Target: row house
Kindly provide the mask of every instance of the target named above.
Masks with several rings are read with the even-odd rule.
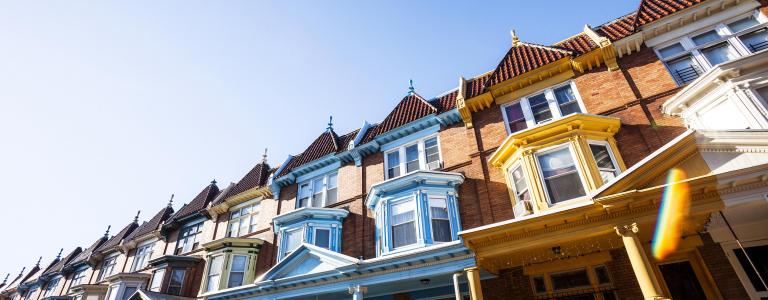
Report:
[[[214,180],[175,213],[168,205],[140,225],[137,218],[114,236],[105,235],[84,250],[77,249],[43,269],[39,265],[0,286],[0,299],[152,300],[307,299],[759,299],[768,297],[768,223],[768,58],[768,2],[752,0],[641,0],[636,11],[598,26],[585,25],[579,33],[550,46],[521,40],[513,30],[511,47],[496,66],[484,74],[457,80],[459,85],[435,97],[422,97],[412,86],[380,123],[365,122],[357,129],[339,135],[331,122],[302,152],[271,168],[265,156],[239,180],[220,191]],[[663,257],[651,255],[661,241],[655,232],[667,189],[687,185],[691,201],[674,250]]]

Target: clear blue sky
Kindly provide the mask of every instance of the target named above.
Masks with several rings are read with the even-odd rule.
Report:
[[[333,114],[336,132],[345,133],[358,127],[365,121],[380,122],[407,91],[407,79],[414,78],[416,91],[428,98],[455,87],[459,76],[471,77],[494,68],[511,44],[509,30],[515,28],[521,40],[549,45],[581,31],[584,24],[598,25],[635,9],[638,1],[491,1],[489,2],[414,1],[131,1],[122,3],[99,1],[1,1],[0,8],[0,192],[0,274],[17,274],[22,266],[30,267],[40,255],[47,264],[63,246],[65,253],[77,246],[87,247],[111,224],[114,232],[132,220],[138,209],[144,221],[166,204],[171,192],[176,194],[176,208],[188,201],[214,177],[223,186],[242,177],[261,157],[263,149],[268,146],[270,164],[279,165],[289,153],[300,153],[326,126],[328,116]]]

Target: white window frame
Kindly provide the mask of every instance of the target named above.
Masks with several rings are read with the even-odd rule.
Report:
[[[305,180],[299,183],[297,187],[296,208],[309,207],[313,207],[312,202],[313,198],[316,193],[314,190],[314,181],[318,180],[318,179],[322,180],[322,203],[320,207],[325,207],[330,204],[339,203],[339,182],[338,171],[328,172],[328,173]],[[336,175],[336,199],[334,203],[328,203],[328,186],[329,180],[332,175]],[[307,183],[309,195],[306,206],[301,206],[300,199],[303,190],[301,186]]]
[[[510,166],[507,170],[507,174],[509,185],[512,190],[513,196],[516,202],[517,203],[524,200],[519,197],[522,192],[518,191],[512,175],[512,171],[518,168],[520,168],[523,174],[522,177],[522,181],[525,183],[526,187],[525,191],[527,191],[529,195],[529,200],[532,199],[530,184],[528,183],[528,179],[525,173],[525,169],[522,163],[516,162]]]
[[[508,134],[514,133],[509,126],[509,120],[506,112],[506,108],[519,102],[526,122],[526,129],[529,129],[538,125],[548,123],[563,117],[568,116],[562,114],[559,103],[558,103],[553,90],[569,85],[573,93],[581,113],[586,113],[587,111],[576,85],[572,80],[571,80],[534,92],[514,101],[501,105],[501,110],[504,122],[504,125]],[[529,99],[536,96],[544,94],[547,101],[552,118],[550,120],[539,123],[536,123],[530,105]]]
[[[247,255],[239,254],[234,254],[229,256],[231,261],[230,260],[229,268],[227,268],[228,273],[227,280],[227,288],[232,288],[241,286],[245,284],[246,278],[246,274],[248,274],[248,271],[250,263],[251,257]],[[243,275],[242,280],[239,285],[232,286],[228,285],[230,284],[231,276],[233,272],[234,261],[236,257],[244,257],[245,259],[245,263],[243,267],[242,273]]]
[[[404,198],[396,200],[391,202],[388,207],[389,211],[387,218],[389,218],[389,228],[385,229],[389,231],[390,238],[392,251],[400,249],[414,246],[419,244],[421,230],[420,225],[419,218],[420,220],[417,198],[416,196],[409,196]],[[406,223],[394,224],[394,213],[392,213],[391,207],[400,204],[404,203],[409,202],[413,202],[413,211],[414,235],[416,239],[414,243],[409,244],[405,245],[400,245],[399,247],[395,247],[394,227],[397,225],[405,224]]]
[[[451,213],[450,209],[448,205],[448,199],[446,196],[438,195],[428,195],[427,200],[428,220],[430,226],[432,242],[436,244],[441,243],[453,242],[453,235],[454,225],[451,219]],[[432,212],[430,202],[433,199],[439,199],[445,202],[446,206],[446,211],[448,215],[446,219],[440,218],[437,219],[443,220],[447,220],[449,224],[449,233],[451,236],[451,241],[435,241],[435,229],[432,223],[433,217],[434,219]],[[416,236],[418,237],[418,231]]]
[[[199,247],[199,243],[197,240],[198,235],[202,234],[203,222],[199,222],[193,224],[187,225],[181,228],[179,232],[178,238],[174,252],[174,253],[178,255],[190,252],[197,249],[193,244],[198,243],[198,249]],[[194,234],[189,234],[184,237],[184,232],[189,229],[195,227],[198,229]],[[189,249],[187,249],[187,245],[189,245]]]
[[[390,179],[404,176],[410,173],[422,170],[427,170],[426,154],[425,147],[425,141],[435,138],[438,151],[438,163],[441,167],[443,162],[442,152],[439,134],[435,133],[402,145],[384,152],[384,171],[385,179]],[[419,169],[407,173],[406,166],[406,148],[417,144],[418,153]],[[400,175],[395,177],[390,178],[388,173],[389,167],[388,154],[398,152],[399,161]]]
[[[317,245],[317,236],[318,238],[317,231],[320,230],[324,230],[328,231],[328,249],[332,248],[331,246],[332,236],[331,238],[332,233],[332,229],[331,227],[321,226],[314,226],[313,231],[312,241],[312,245],[318,246]]]
[[[672,69],[669,67],[668,62],[690,55],[693,62],[701,68],[703,73],[714,67],[704,55],[701,50],[706,49],[721,43],[725,42],[733,49],[737,59],[752,54],[751,50],[741,41],[740,37],[751,33],[759,29],[768,27],[767,19],[757,10],[756,10],[731,18],[718,22],[718,23],[693,32],[658,45],[653,48],[657,56],[663,63],[670,74],[679,86],[685,84],[672,74]],[[738,32],[732,32],[728,25],[732,23],[750,17],[754,17],[758,24]],[[721,38],[701,45],[696,45],[691,38],[713,30],[716,31]],[[673,45],[679,43],[684,49],[683,51],[665,58],[661,54],[659,50]]]
[[[136,251],[131,269],[131,272],[136,272],[134,271],[140,270],[146,267],[154,251],[155,241],[149,241],[139,245],[136,249]]]
[[[735,251],[741,251],[738,245],[735,241],[725,242],[720,244],[726,254],[727,257],[743,286],[751,298],[758,299],[768,297],[768,290],[764,291],[757,291],[753,285],[747,274],[734,252]],[[758,240],[756,241],[747,241],[742,243],[743,248],[747,248],[759,246],[768,246],[768,241],[764,240]]]
[[[614,179],[620,175],[622,171],[617,161],[612,148],[610,144],[606,141],[594,140],[588,140],[588,145],[597,145],[606,147],[611,161],[615,168],[614,175]],[[595,166],[598,172],[602,171],[598,165],[591,148],[589,149],[590,155]],[[608,182],[603,182],[604,184]],[[602,176],[601,179],[602,181]]]
[[[114,254],[104,258],[104,259],[101,266],[98,278],[98,281],[101,281],[115,273],[114,272],[114,267],[116,266],[118,254]],[[109,273],[105,272],[105,266],[109,266],[109,269],[108,267]],[[111,264],[107,264],[109,261]]]
[[[251,201],[237,205],[229,210],[229,220],[226,229],[226,237],[240,237],[257,231],[259,222],[258,218],[260,214],[261,205],[261,201]],[[241,231],[242,227],[241,222],[245,220],[247,222],[246,229],[245,233]],[[249,211],[248,215],[243,215],[243,211],[248,207]],[[232,217],[236,211],[239,213],[237,217]],[[234,230],[231,226],[236,224],[237,226]]]
[[[70,289],[72,286],[76,286],[82,284],[82,280],[86,277],[86,273],[88,269],[82,269],[82,270],[75,272],[75,273],[72,278],[73,278],[71,283],[70,284]]]
[[[151,291],[155,292],[159,292],[162,290],[162,286],[166,270],[165,268],[160,268],[158,269],[153,271],[151,281],[150,279],[148,290]],[[155,287],[154,285],[155,283],[159,284]],[[159,279],[158,283],[155,281]]]
[[[281,238],[283,247],[287,247],[289,233],[298,232],[298,233],[300,237],[300,241],[299,245],[296,246],[296,248],[291,250],[291,252],[287,252],[287,249],[283,249],[282,254],[282,259],[286,257],[292,253],[301,246],[302,243],[304,243],[304,238],[305,234],[304,231],[305,230],[303,226],[297,228],[287,229],[283,231],[283,237]]]
[[[205,285],[206,283],[205,292],[211,292],[217,291],[220,289],[221,281],[224,269],[226,264],[225,261],[226,257],[223,253],[218,255],[210,256],[208,263],[209,263],[208,270],[205,277]],[[218,270],[214,270],[214,263],[213,265],[214,260],[221,258],[221,265]],[[211,276],[218,276],[214,286],[211,286]],[[213,270],[217,272],[216,274],[212,274]]]
[[[585,183],[584,171],[581,168],[575,152],[572,145],[569,143],[565,143],[549,147],[538,151],[534,154],[537,167],[537,171],[544,191],[545,198],[549,207],[557,205],[561,205],[575,201],[586,197],[588,189]],[[553,152],[563,149],[564,148],[568,149],[575,166],[581,184],[585,192],[584,196],[574,198],[557,203],[553,203],[550,198],[546,181],[546,179],[543,174],[542,167],[539,158],[540,155],[544,155]]]

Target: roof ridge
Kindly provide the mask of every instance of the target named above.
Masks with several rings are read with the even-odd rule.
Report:
[[[623,19],[632,15],[636,15],[638,12],[639,11],[635,10],[631,12],[620,16],[610,20],[611,21],[604,22],[599,25],[598,25],[592,29],[597,29],[601,27],[615,23],[620,21]]]
[[[552,50],[561,52],[565,54],[572,55],[573,53],[572,51],[553,46],[548,46],[534,43],[524,42],[519,42],[520,45],[525,45],[539,48],[547,50]],[[515,45],[517,46],[512,46],[515,47],[519,47],[519,45]]]

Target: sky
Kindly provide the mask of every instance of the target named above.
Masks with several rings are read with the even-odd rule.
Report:
[[[145,221],[166,205],[171,194],[175,194],[174,209],[189,201],[214,178],[222,188],[238,180],[260,160],[266,147],[270,165],[277,166],[291,154],[301,153],[325,128],[332,114],[334,130],[341,135],[369,123],[380,122],[405,94],[412,78],[417,92],[428,99],[456,87],[460,76],[469,78],[493,69],[511,46],[510,30],[514,28],[522,41],[549,45],[579,33],[585,24],[596,26],[637,9],[638,1],[466,1],[137,1],[0,1],[0,246],[0,277],[34,265],[40,255],[47,265],[63,247],[65,254],[78,246],[86,248],[111,225],[113,234],[132,221],[138,210]]]

